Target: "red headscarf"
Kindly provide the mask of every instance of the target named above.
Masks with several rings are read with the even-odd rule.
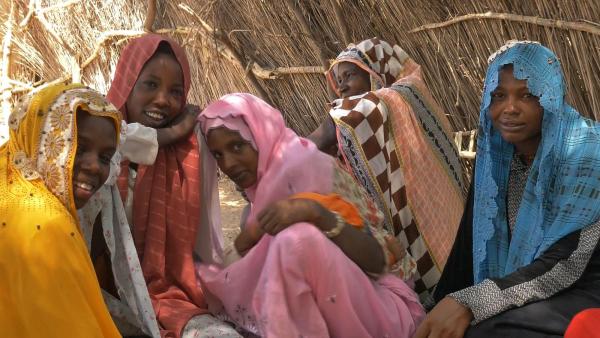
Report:
[[[179,337],[184,327],[191,317],[208,312],[202,291],[196,281],[193,257],[193,251],[198,227],[200,223],[200,156],[196,137],[193,133],[188,139],[159,149],[154,165],[150,166],[139,165],[134,189],[133,208],[133,236],[150,296],[161,328],[161,336],[166,337]],[[190,86],[190,69],[184,49],[171,39],[155,34],[148,34],[130,42],[122,52],[107,98],[122,112],[125,120],[127,120],[126,102],[145,64],[154,54],[161,42],[168,43],[183,71],[184,85],[184,105]],[[128,163],[123,163],[118,183],[124,201],[126,200],[129,169]]]

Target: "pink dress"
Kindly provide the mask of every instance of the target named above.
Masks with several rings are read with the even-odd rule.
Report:
[[[266,234],[245,257],[229,266],[199,265],[197,271],[211,312],[253,333],[268,337],[411,337],[424,316],[424,312],[414,291],[401,279],[388,273],[378,276],[370,276],[363,271],[314,225],[307,223],[296,223],[273,237]],[[335,159],[317,150],[315,145],[286,128],[280,113],[260,99],[248,94],[229,94],[208,106],[199,117],[202,126],[210,125],[208,119],[242,119],[250,130],[259,154],[257,185],[245,190],[252,204],[246,227],[253,225],[258,212],[270,203],[301,192],[336,193],[357,207],[365,223],[363,230],[378,240],[385,251],[382,216],[360,186],[354,182],[352,177],[337,164]]]

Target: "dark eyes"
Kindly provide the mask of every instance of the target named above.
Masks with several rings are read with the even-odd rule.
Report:
[[[506,97],[507,96],[503,93],[499,92],[492,92],[491,95],[492,100],[496,100],[501,99]],[[538,98],[534,95],[530,93],[524,93],[522,96],[523,99],[536,99]]]
[[[492,92],[491,95],[492,99],[496,99],[501,98],[505,95],[504,94],[499,92]]]
[[[356,72],[352,71],[353,72],[348,72],[343,74],[339,77],[338,78],[338,83],[342,83],[343,80],[347,80],[355,76],[356,74]]]
[[[107,152],[100,155],[99,158],[100,163],[104,165],[110,165],[113,153],[111,152]],[[76,156],[79,156],[86,153],[88,151],[85,143],[79,141],[77,147],[76,152]]]
[[[150,80],[148,80],[143,82],[144,86],[150,89],[154,89],[158,87],[158,83],[154,81]]]
[[[79,155],[85,153],[87,146],[85,139],[78,137],[76,149],[76,154]]]
[[[100,156],[100,162],[106,165],[110,165],[111,161],[112,155],[108,154],[104,154]]]
[[[235,153],[241,153],[244,149],[245,146],[250,144],[244,142],[235,142],[229,146],[230,152]],[[221,159],[224,155],[220,152],[219,152],[213,151],[215,152],[212,152],[213,157],[217,160]]]
[[[146,80],[142,82],[143,86],[146,90],[155,90],[159,88],[159,84],[157,81],[153,80]],[[181,97],[185,94],[183,88],[177,87],[176,88],[172,88],[170,91],[171,95],[175,96],[176,97]]]
[[[244,143],[240,143],[242,142],[233,144],[232,148],[235,152],[239,152],[243,149]]]

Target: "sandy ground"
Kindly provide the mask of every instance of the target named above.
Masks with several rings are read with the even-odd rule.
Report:
[[[235,186],[232,181],[225,177],[222,177],[219,181],[219,191],[221,210],[221,215],[222,229],[225,242],[224,243],[225,247],[232,242],[240,231],[240,217],[243,209],[247,203],[242,197],[240,193],[236,191]]]

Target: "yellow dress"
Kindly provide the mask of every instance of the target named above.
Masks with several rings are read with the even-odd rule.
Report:
[[[72,174],[77,144],[75,110],[82,109],[93,115],[105,116],[113,119],[118,132],[120,116],[116,109],[97,93],[80,85],[67,86],[63,84],[49,87],[30,97],[13,111],[9,120],[10,128],[10,139],[0,150],[0,331],[2,337],[120,337],[103,300],[98,282],[84,241],[79,230],[72,190]]]

